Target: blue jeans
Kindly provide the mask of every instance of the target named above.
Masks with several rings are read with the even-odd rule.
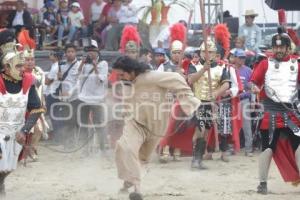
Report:
[[[64,25],[59,25],[58,28],[58,42],[61,42],[63,38],[64,34],[64,33],[66,29]]]
[[[84,38],[87,37],[87,30],[84,26],[84,28],[80,28],[75,26],[71,26],[69,31],[68,38],[68,42],[72,42],[74,39],[74,37],[78,30],[79,32],[80,30],[80,38]]]

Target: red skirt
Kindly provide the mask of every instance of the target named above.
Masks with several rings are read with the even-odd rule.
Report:
[[[191,155],[192,151],[192,139],[194,134],[195,128],[195,123],[194,123],[190,120],[184,120],[174,119],[180,116],[185,116],[184,112],[183,111],[180,106],[179,102],[177,100],[173,106],[171,115],[168,123],[168,127],[164,138],[161,139],[160,144],[161,149],[165,146],[169,146],[171,147],[180,149],[184,154],[188,154]]]

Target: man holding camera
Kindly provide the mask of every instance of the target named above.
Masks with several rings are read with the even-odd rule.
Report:
[[[77,110],[79,102],[78,99],[77,83],[78,77],[78,71],[79,63],[76,57],[76,47],[71,44],[65,46],[65,52],[66,61],[59,61],[58,64],[53,67],[47,75],[46,84],[52,85],[51,90],[51,97],[53,100],[49,112],[52,118],[55,119],[56,124],[55,125],[57,129],[56,131],[57,133],[63,141],[57,141],[67,145],[71,145],[70,140],[72,136],[77,130]]]
[[[79,93],[78,97],[81,103],[79,107],[80,117],[79,121],[80,129],[80,133],[81,139],[84,139],[84,143],[89,137],[88,130],[89,126],[94,129],[100,140],[100,149],[104,151],[105,140],[106,136],[104,128],[105,107],[105,98],[107,94],[108,65],[107,61],[100,61],[100,55],[97,43],[95,40],[91,40],[91,44],[84,50],[87,52],[87,56],[83,58],[81,63],[78,69],[79,79]],[[90,114],[92,114],[92,124],[89,124]]]

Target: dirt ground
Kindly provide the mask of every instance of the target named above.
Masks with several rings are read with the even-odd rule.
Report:
[[[258,183],[257,168],[257,155],[252,158],[246,157],[241,153],[238,155],[230,157],[231,161],[228,163],[223,163],[218,158],[220,154],[214,154],[214,160],[205,162],[210,170],[202,171],[190,171],[190,158],[186,157],[180,162],[171,162],[167,164],[159,164],[155,155],[153,157],[153,161],[148,165],[143,177],[142,188],[145,200],[196,200],[200,199],[211,200],[257,200],[270,199],[274,200],[291,199],[298,199],[300,195],[300,187],[294,187],[283,182],[274,162],[270,171],[269,188],[271,194],[264,196],[256,194],[256,187]],[[28,163],[26,167],[20,165],[16,171],[7,178],[6,182],[7,200],[21,200],[25,199],[32,200],[119,200],[128,199],[128,194],[119,194],[118,191],[122,183],[117,177],[115,163],[114,165],[113,150],[102,155],[100,152],[87,155],[83,152],[79,152],[71,154],[64,154],[53,152],[41,144],[40,151],[40,157],[38,162]]]

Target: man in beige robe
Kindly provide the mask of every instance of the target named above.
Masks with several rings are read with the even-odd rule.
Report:
[[[135,194],[139,194],[140,190],[141,174],[141,164],[148,162],[152,153],[165,133],[170,113],[170,106],[167,97],[167,93],[171,91],[176,95],[182,107],[183,111],[187,114],[187,118],[193,114],[199,106],[201,102],[196,98],[183,77],[177,73],[171,72],[164,72],[150,71],[148,67],[126,56],[120,58],[115,62],[113,67],[119,75],[119,78],[126,81],[123,88],[127,88],[130,92],[123,96],[124,102],[124,107],[126,110],[125,125],[123,130],[123,134],[116,144],[116,163],[118,171],[118,175],[120,179],[124,180],[124,184],[123,191],[128,189],[134,185]]]

